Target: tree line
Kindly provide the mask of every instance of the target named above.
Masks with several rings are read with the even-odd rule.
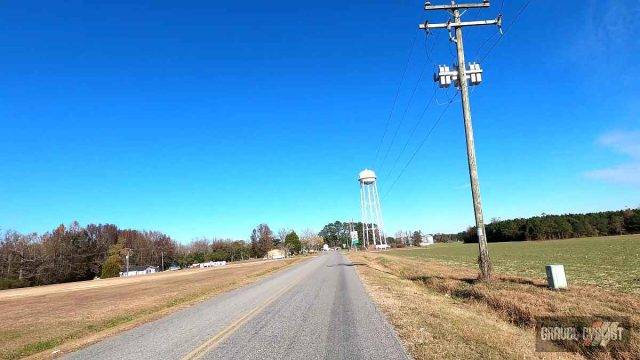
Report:
[[[491,223],[486,225],[487,242],[531,241],[614,235],[635,234],[640,233],[640,209],[624,209],[626,210],[598,212],[579,214],[550,215],[544,214],[535,217],[506,220],[494,219]],[[470,227],[466,230],[450,237],[454,237],[459,241],[469,243],[478,242],[475,227]]]
[[[117,276],[124,270],[125,254],[130,253],[129,265],[154,266],[162,270],[172,266],[187,267],[194,263],[200,263],[210,261],[235,261],[264,257],[270,250],[278,248],[291,255],[311,250],[319,250],[322,246],[322,238],[310,230],[304,230],[300,236],[292,230],[281,229],[276,236],[267,224],[260,224],[251,232],[250,241],[213,238],[202,238],[196,239],[187,244],[180,244],[167,235],[157,231],[143,231],[128,229],[121,229],[112,224],[90,224],[84,227],[74,221],[69,226],[61,225],[51,231],[39,235],[35,233],[25,234],[10,230],[0,233],[0,289],[52,284]]]
[[[597,212],[581,214],[543,215],[527,218],[520,218],[507,220],[493,219],[490,224],[485,225],[488,242],[531,241],[561,239],[597,236],[636,234],[640,233],[640,208],[614,211]],[[324,226],[319,234],[330,247],[339,247],[350,244],[350,229],[358,230],[359,243],[363,245],[363,226],[361,222],[347,222],[335,221]],[[386,237],[387,243],[392,247],[418,246],[424,235],[419,229],[414,231],[398,231],[392,236]],[[434,242],[439,243],[455,242],[478,243],[475,227],[469,227],[465,231],[451,234],[439,233],[433,234]]]
[[[121,229],[112,224],[90,224],[84,227],[75,222],[67,226],[63,225],[43,234],[23,234],[11,230],[0,233],[0,289],[59,283],[105,277],[117,276],[124,268],[124,253],[130,253],[130,265],[155,266],[161,269],[172,265],[182,267],[209,261],[237,261],[252,258],[264,258],[271,249],[280,249],[290,255],[311,251],[320,251],[324,243],[331,247],[347,246],[351,243],[350,234],[351,229],[358,231],[359,245],[363,244],[363,226],[361,222],[347,222],[335,221],[324,226],[319,233],[304,229],[300,235],[290,229],[281,229],[275,234],[267,224],[261,224],[252,230],[249,241],[213,238],[198,238],[187,244],[180,244],[167,235],[157,231],[142,231],[130,229]],[[494,219],[486,228],[488,241],[493,242],[543,240],[593,236],[632,234],[640,233],[640,209],[621,210],[581,214],[545,215],[507,220]],[[399,232],[386,240],[393,248],[420,244],[423,236],[421,230]],[[455,234],[434,234],[434,242],[478,242],[474,227],[470,227],[465,231]]]
[[[334,221],[334,222],[326,224],[318,234],[322,239],[325,244],[332,248],[339,247],[349,247],[351,241],[350,232],[353,230],[358,232],[358,246],[362,246],[365,244],[364,237],[364,227],[362,222],[350,222]],[[374,230],[369,229],[369,239],[373,238],[373,232],[375,231],[377,237],[379,234],[377,227],[373,225]],[[373,243],[371,239],[371,243]]]
[[[350,235],[351,230],[358,231],[358,247],[363,246],[364,242],[364,227],[362,222],[347,222],[335,221],[325,225],[318,235],[322,237],[323,241],[331,247],[349,247],[351,242]],[[414,231],[397,231],[393,237],[386,236],[387,244],[394,248],[399,248],[407,246],[418,246],[423,239],[424,235],[419,229]],[[370,239],[373,236],[372,231],[369,230]],[[378,235],[377,228],[374,223],[373,227],[376,229],[376,235]]]

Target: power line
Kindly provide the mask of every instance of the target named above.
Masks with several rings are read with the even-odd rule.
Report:
[[[434,89],[433,93],[431,97],[427,103],[418,119],[411,130],[407,139],[402,149],[392,164],[392,166],[389,171],[384,178],[389,178],[392,173],[395,166],[398,162],[406,150],[410,142],[418,127],[421,123],[423,118],[436,96],[437,92],[437,88],[434,84]]]
[[[404,82],[406,75],[408,69],[412,58],[413,52],[414,47],[418,36],[419,30],[415,34],[410,49],[404,69],[402,73],[401,79],[397,88],[396,94],[395,94],[391,109],[384,128],[383,134],[377,148],[374,163],[377,163],[380,151],[388,130],[389,125],[396,107],[397,101],[399,97],[400,91]]]
[[[433,50],[435,46],[435,42],[431,42],[431,49],[429,49],[428,44],[428,38],[430,35],[430,33],[426,32],[425,31],[425,36],[423,44],[424,44],[425,51],[425,55],[426,55],[428,60],[434,65],[434,69],[436,66],[435,62],[433,59],[431,55],[431,53]]]
[[[495,38],[495,37],[500,35],[500,33],[498,32],[494,32],[484,40],[480,46],[477,49],[473,57],[473,59],[475,59],[477,60],[480,53],[489,42]]]
[[[428,40],[429,34],[425,32],[424,45],[425,54],[428,61],[424,65],[416,86],[411,96],[411,99],[407,105],[402,118],[396,130],[396,136],[401,126],[401,124],[404,120],[411,104],[417,88],[423,76],[426,69],[426,65],[431,64],[435,70],[437,67],[431,53],[435,46],[435,42],[431,42],[431,48],[429,48]],[[434,83],[434,92],[424,108],[410,132],[409,136],[400,153],[396,158],[387,174],[386,179],[390,176],[397,162],[406,149],[418,126],[421,122],[434,99],[436,94],[436,88]],[[392,142],[380,166],[381,169],[394,142]]]
[[[409,159],[405,164],[398,175],[394,180],[391,185],[385,193],[383,199],[391,192],[398,181],[411,163],[417,154],[421,149],[430,137],[434,130],[441,120],[450,106],[454,99],[457,97],[458,93],[456,93],[449,101],[447,105],[440,114],[434,123],[420,143]]]
[[[418,88],[420,85],[427,66],[427,62],[423,66],[415,85],[411,93],[409,100],[400,120],[397,125],[394,133],[390,143],[380,164],[379,163],[379,168],[382,168],[394,144],[400,129],[401,128],[407,113],[412,103]]]
[[[422,122],[427,111],[430,108],[434,101],[438,105],[445,105],[449,106],[457,95],[455,93],[452,98],[447,101],[440,103],[437,98],[437,87],[434,82],[434,90],[432,95],[429,99],[418,119],[410,131],[409,135],[400,152],[392,164],[390,169],[384,178],[390,178],[396,165],[399,161],[407,149],[410,142],[417,129]],[[431,42],[431,48],[429,48],[428,39],[431,33],[425,32],[424,44],[425,54],[429,63],[433,66],[434,70],[438,68],[431,54],[435,46],[435,41]],[[402,175],[403,169],[398,177],[398,178]],[[393,185],[399,180],[395,179]],[[388,193],[393,186],[386,192]],[[424,138],[422,142],[426,141]],[[414,154],[411,156],[415,156],[415,152]]]
[[[508,33],[513,26],[528,7],[532,0],[527,0],[520,8],[515,16],[507,26],[502,33],[498,38],[491,46],[487,52],[480,58],[480,61],[484,61],[490,54],[500,42],[504,36]]]
[[[501,33],[499,32],[494,32],[484,40],[481,44],[476,50],[474,55],[472,58],[477,60],[478,56],[483,48],[492,40],[498,35]],[[504,5],[504,0],[501,3],[500,9],[498,13],[500,17],[503,13]]]

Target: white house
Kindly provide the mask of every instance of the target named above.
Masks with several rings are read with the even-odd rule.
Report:
[[[158,271],[158,268],[153,266],[130,266],[128,271],[120,272],[120,276],[123,277],[129,276],[144,275],[150,274],[154,273]]]
[[[225,261],[211,261],[201,264],[201,267],[207,268],[208,267],[213,267],[224,266],[228,263]]]
[[[419,246],[424,247],[429,246],[434,244],[434,239],[432,235],[427,235],[423,236]]]
[[[284,259],[286,256],[286,254],[284,250],[280,249],[272,249],[267,253],[266,258],[269,259],[277,260],[278,259]]]
[[[224,266],[226,265],[226,261],[208,261],[210,262],[199,263],[195,263],[190,266],[190,268],[206,268],[213,267]]]

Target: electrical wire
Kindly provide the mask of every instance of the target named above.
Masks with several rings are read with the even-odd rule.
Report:
[[[500,35],[500,33],[498,32],[494,32],[496,33],[493,33],[484,40],[480,46],[476,49],[475,53],[472,58],[477,62],[479,62],[478,58],[481,52],[489,42],[496,38],[495,37]]]
[[[491,53],[500,42],[502,39],[510,30],[527,8],[532,0],[527,0],[520,8],[512,20],[507,26],[504,30],[502,34],[498,38],[491,46],[485,54],[481,57],[479,61],[484,61]]]
[[[428,39],[430,35],[430,32],[425,31],[425,36],[423,44],[424,44],[425,54],[427,57],[428,61],[432,63],[435,69],[436,65],[435,62],[431,54],[435,46],[436,41],[431,42],[432,44],[430,49],[428,46]]]
[[[406,150],[417,129],[422,122],[427,111],[430,107],[434,100],[437,102],[436,96],[438,88],[434,81],[433,88],[433,93],[424,107],[423,110],[414,125],[411,129],[407,138],[401,150],[392,164],[390,168],[385,177],[386,178],[390,178],[396,165],[399,161]],[[431,50],[428,45],[428,41],[429,33],[425,31],[425,39],[424,43],[425,53],[429,62],[433,65],[434,69],[437,67],[431,55],[435,42],[432,41]]]
[[[458,94],[456,91],[456,94],[450,99],[448,104],[442,111],[432,126],[429,130],[426,135],[419,144],[419,145],[405,164],[398,175],[394,180],[391,185],[388,189],[383,196],[384,200],[392,190],[408,167],[414,159],[417,154],[421,149],[430,137],[434,130],[440,122],[443,117],[453,101]]]
[[[427,61],[424,66],[410,100],[406,107],[401,120],[397,128],[393,141],[405,118],[413,99],[415,92],[423,77],[426,66],[430,64],[435,70],[437,66],[431,54],[435,46],[435,41],[431,41],[431,47],[429,47],[429,39],[430,33],[425,31],[424,43],[424,48]],[[427,111],[435,99],[437,87],[436,87],[434,82],[434,91],[417,120],[411,129],[407,138],[400,152],[396,157],[395,161],[391,163],[391,166],[385,178],[389,178],[393,172],[397,163],[406,150],[410,142],[418,127],[421,123]],[[389,153],[394,142],[392,142],[385,155],[385,157],[380,165],[381,169]]]
[[[396,158],[388,172],[384,178],[390,178],[392,173],[395,168],[395,166],[399,161],[406,150],[410,142],[418,127],[421,123],[428,109],[435,99],[438,88],[434,85],[434,89],[433,93],[431,97],[427,103],[418,119],[410,131],[409,135],[400,152]]]
[[[406,115],[413,102],[416,93],[422,81],[422,79],[426,70],[427,64],[426,62],[423,66],[415,85],[412,90],[409,100],[397,125],[394,133],[390,143],[380,164],[378,168],[382,168],[394,144],[400,129],[406,117]]]
[[[393,116],[402,86],[405,80],[407,71],[411,62],[414,47],[417,40],[419,30],[417,30],[413,39],[404,69],[402,73],[401,79],[397,88],[389,115],[386,122],[384,129],[383,134],[377,148],[375,157],[374,164],[377,164],[378,159],[380,151],[387,133],[389,125]]]
[[[457,90],[455,95],[448,100],[445,107],[440,114],[434,123],[406,163],[401,169],[398,175],[384,194],[382,198],[385,199],[395,186],[418,153],[431,136],[434,130],[440,122],[458,94]],[[532,0],[527,0],[520,8],[515,16],[495,42],[489,47],[489,50],[480,58],[480,62],[486,59],[518,20],[530,4]],[[429,105],[431,104],[432,100],[430,100],[417,123],[412,132],[408,140],[409,142],[412,135]],[[494,38],[496,34],[495,34],[490,37],[479,47],[477,53],[479,53],[486,44]],[[504,0],[502,0],[500,11],[502,13],[504,6]],[[436,93],[434,90],[434,96],[430,99],[434,99]],[[401,156],[404,151],[404,147],[400,154]],[[439,100],[435,99],[437,104]],[[387,174],[390,175],[391,171]],[[399,160],[399,156],[396,160]]]

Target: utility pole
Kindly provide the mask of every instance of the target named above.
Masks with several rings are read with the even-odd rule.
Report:
[[[164,271],[164,253],[162,250],[161,255],[161,268],[162,270],[160,271]]]
[[[127,277],[129,274],[129,260],[130,254],[132,249],[128,248],[123,249],[126,251],[125,257],[126,261],[126,271]]]
[[[428,32],[432,29],[446,29],[450,31],[449,39],[457,45],[457,71],[450,70],[448,66],[439,66],[439,71],[433,78],[442,87],[449,87],[453,81],[455,86],[459,87],[461,94],[463,118],[465,129],[468,163],[479,248],[479,254],[478,261],[482,279],[487,280],[491,278],[492,266],[488,250],[482,207],[476,160],[469,94],[469,80],[472,86],[481,84],[482,78],[482,71],[479,64],[470,62],[468,71],[466,66],[463,41],[462,28],[469,26],[497,25],[501,29],[502,18],[501,14],[495,20],[487,20],[463,22],[461,18],[461,10],[487,8],[491,5],[488,0],[485,0],[481,3],[473,3],[457,4],[454,0],[448,5],[431,5],[430,1],[426,2],[424,7],[426,11],[444,10],[451,12],[451,19],[445,23],[433,24],[426,22],[418,26]],[[453,28],[454,34],[450,34]]]

